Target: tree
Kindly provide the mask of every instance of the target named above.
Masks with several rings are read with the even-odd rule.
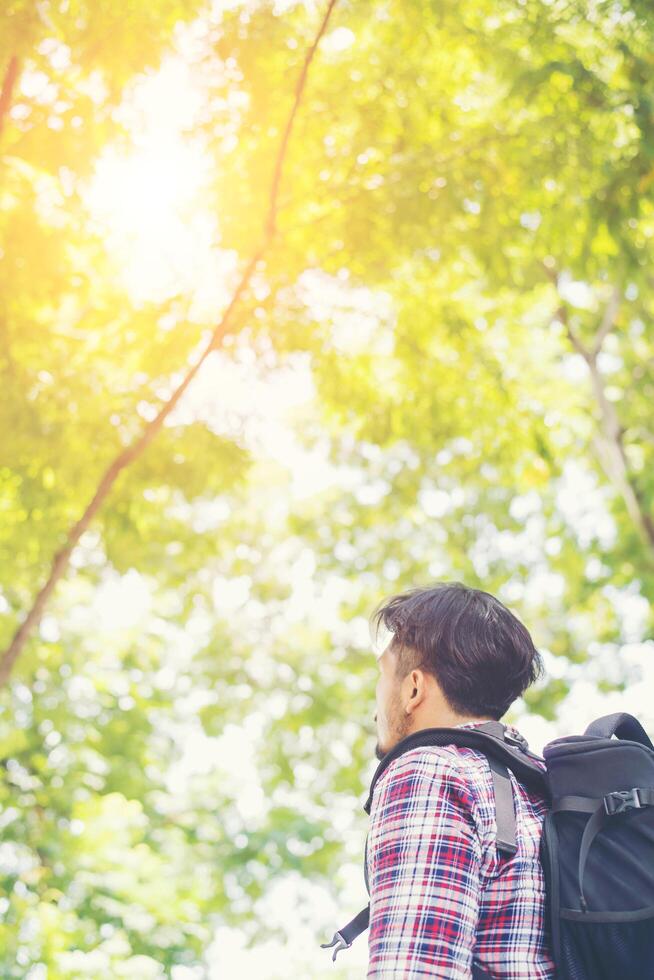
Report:
[[[356,807],[369,757],[373,670],[364,618],[387,591],[435,578],[460,578],[494,592],[515,608],[562,669],[517,707],[553,719],[580,664],[597,671],[604,684],[624,685],[629,673],[619,654],[627,638],[619,598],[629,588],[648,600],[652,590],[652,505],[649,470],[652,159],[648,80],[653,18],[646,5],[519,2],[446,4],[369,2],[346,5],[238,5],[206,24],[194,71],[207,73],[205,121],[192,131],[215,160],[215,178],[203,206],[221,217],[216,248],[237,256],[229,284],[239,303],[218,352],[208,353],[217,320],[193,316],[190,296],[172,291],[163,301],[132,302],[90,214],[84,188],[105,145],[129,141],[114,110],[133,75],[158,62],[178,20],[197,13],[192,5],[131,6],[126,16],[84,7],[77,23],[48,8],[16,7],[3,41],[2,222],[3,435],[0,635],[6,648],[30,609],[52,561],[116,460],[128,462],[88,524],[38,632],[22,648],[3,700],[4,813],[13,862],[5,876],[4,972],[19,977],[40,962],[55,976],[170,976],[175,964],[199,965],[213,915],[262,936],[259,901],[277,877],[294,872],[325,881],[358,849],[362,815],[347,840],[331,820],[335,806]],[[211,362],[270,377],[292,368],[311,378],[317,397],[297,422],[297,438],[313,458],[327,457],[331,479],[317,494],[296,498],[289,468],[252,451],[242,433],[218,428],[200,408],[150,429],[160,407],[194,370],[204,350]],[[262,792],[260,813],[246,818],[217,761],[171,788],[169,775],[190,727],[218,746],[248,718]],[[140,620],[114,630],[97,625],[98,596],[138,584],[148,592]],[[565,503],[575,473],[608,511],[603,525]],[[157,437],[129,459],[144,427]],[[230,582],[248,601],[227,603]]]

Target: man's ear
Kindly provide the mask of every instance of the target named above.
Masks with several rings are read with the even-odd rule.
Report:
[[[405,713],[408,715],[413,713],[424,701],[427,695],[427,686],[425,673],[420,668],[416,668],[409,672],[405,680]]]

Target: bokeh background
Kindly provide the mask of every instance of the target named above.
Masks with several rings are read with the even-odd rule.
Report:
[[[318,945],[366,901],[361,871],[366,783],[373,769],[375,654],[367,618],[381,597],[413,585],[455,579],[493,592],[524,620],[543,654],[548,674],[507,715],[536,748],[610,710],[629,709],[653,728],[654,458],[654,9],[644,0],[290,0],[204,3],[193,0],[11,0],[2,7],[0,58],[0,977],[37,979],[361,978],[365,973],[365,938],[333,965]]]

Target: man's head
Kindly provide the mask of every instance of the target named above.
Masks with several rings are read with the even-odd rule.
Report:
[[[542,674],[542,660],[525,626],[498,600],[488,593],[457,583],[441,583],[429,588],[414,589],[385,600],[373,615],[372,621],[377,637],[382,627],[392,635],[379,660],[380,673],[376,691],[378,740],[376,753],[379,759],[408,734],[428,727],[451,726],[474,720],[500,719],[524,690]]]

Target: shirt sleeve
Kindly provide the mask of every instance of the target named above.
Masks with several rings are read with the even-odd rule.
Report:
[[[475,815],[475,797],[447,752],[414,750],[393,761],[378,782],[373,798],[367,856],[370,893],[370,912],[368,980],[422,980],[427,977],[448,980],[471,980],[472,956],[480,905],[482,850]]]

